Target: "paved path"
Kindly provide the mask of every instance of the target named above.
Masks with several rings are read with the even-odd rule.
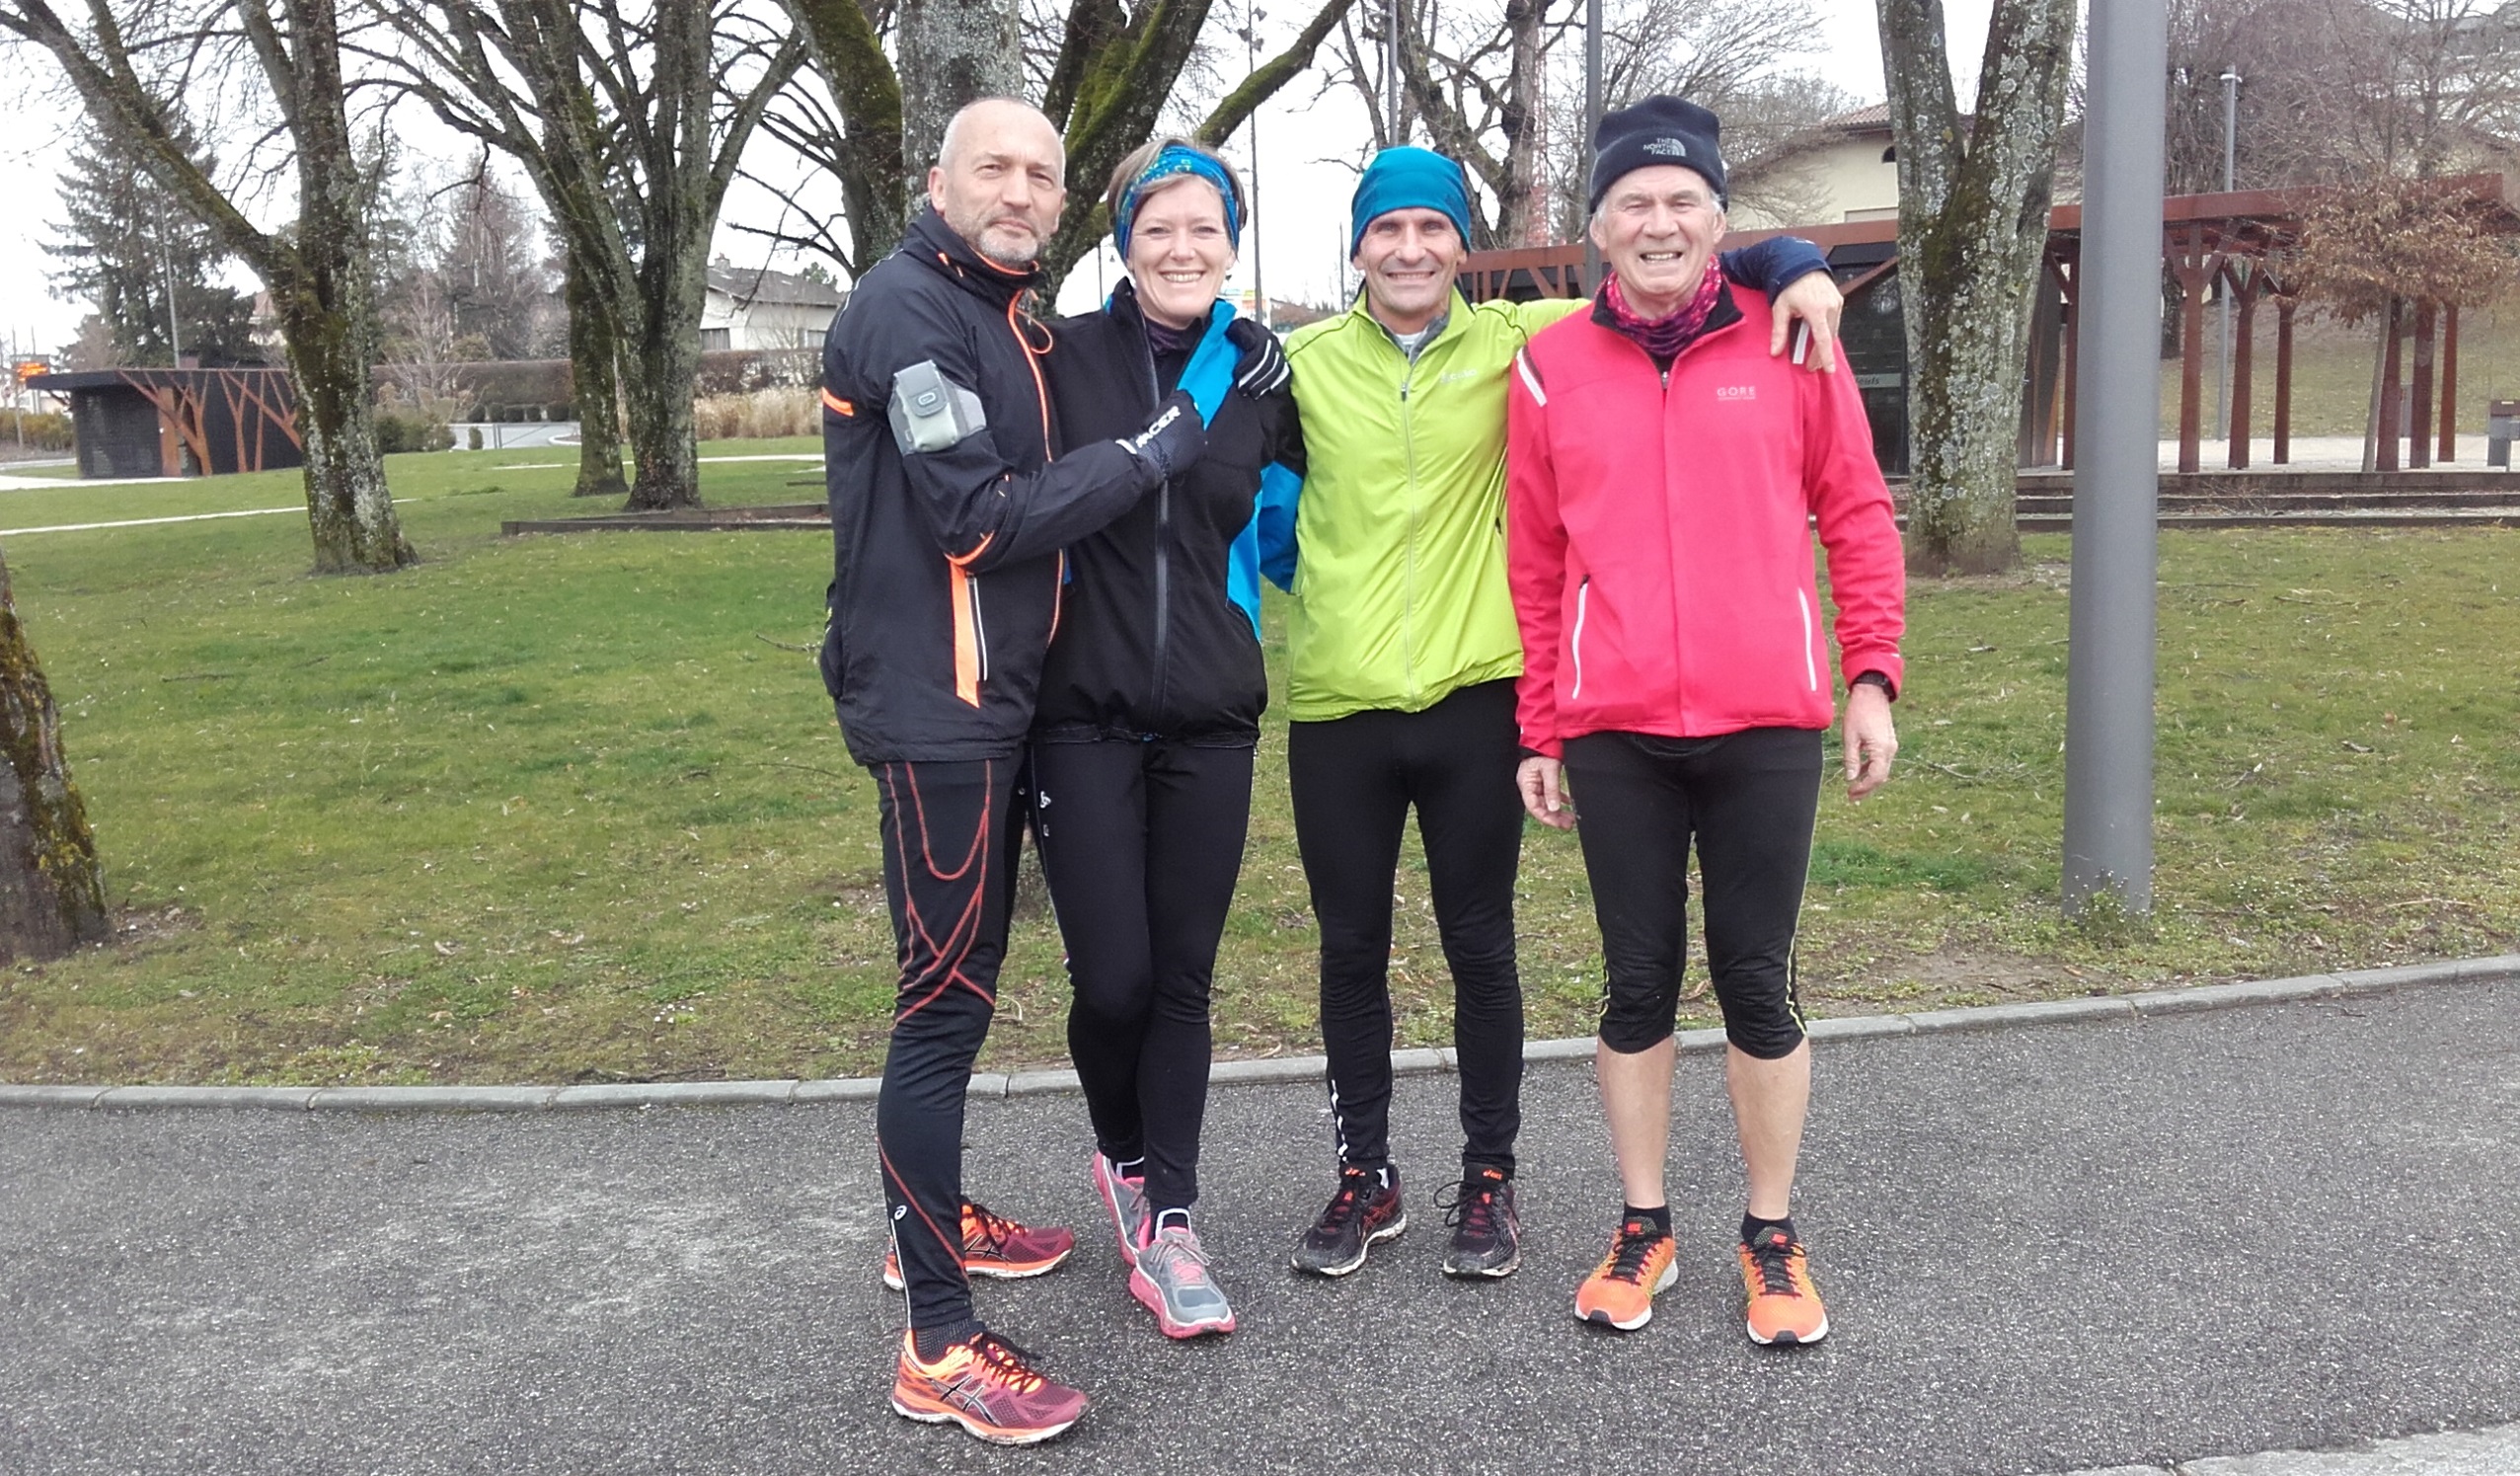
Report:
[[[1166,1345],[1126,1294],[1080,1172],[1089,1146],[1076,1099],[1054,1094],[974,1103],[970,1181],[999,1206],[1088,1230],[1076,1263],[1038,1282],[983,1287],[983,1313],[1096,1392],[1089,1420],[1058,1445],[1012,1454],[894,1418],[880,1405],[899,1301],[879,1290],[868,1105],[477,1115],[13,1110],[0,1126],[0,1472],[91,1472],[1482,1471],[1643,1469],[1750,1473],[2029,1473],[2186,1462],[2520,1421],[2520,980],[2197,1014],[1829,1044],[1798,1207],[1837,1331],[1815,1349],[1761,1352],[1742,1339],[1726,1242],[1741,1195],[1712,1057],[1685,1060],[1671,1181],[1687,1256],[1650,1328],[1622,1339],[1573,1324],[1566,1303],[1616,1211],[1588,1070],[1577,1062],[1532,1068],[1522,1174],[1527,1266],[1507,1282],[1461,1287],[1435,1274],[1441,1226],[1431,1194],[1448,1154],[1451,1077],[1403,1080],[1396,1128],[1416,1223],[1345,1282],[1297,1280],[1280,1258],[1327,1186],[1327,1123],[1317,1087],[1238,1084],[1215,1094],[1203,1214],[1245,1330],[1220,1343]],[[2347,1476],[2348,1467],[2202,1465],[2198,1476]]]

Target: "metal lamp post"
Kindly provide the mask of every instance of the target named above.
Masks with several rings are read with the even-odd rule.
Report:
[[[2104,896],[2133,913],[2151,908],[2158,497],[2158,366],[2168,32],[2165,0],[2113,0],[2091,7],[2087,133],[2111,145],[2087,154],[2078,350],[2062,898],[2070,916]]]

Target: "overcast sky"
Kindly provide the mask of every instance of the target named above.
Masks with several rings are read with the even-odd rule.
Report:
[[[1348,151],[1365,126],[1360,102],[1344,90],[1313,103],[1310,83],[1298,83],[1260,113],[1259,226],[1233,286],[1246,290],[1256,247],[1271,297],[1326,300],[1336,290],[1351,171],[1326,157]],[[0,198],[14,202],[0,217],[0,343],[20,351],[56,350],[72,338],[86,305],[53,298],[45,280],[53,263],[40,249],[60,215],[54,191],[64,137],[76,117],[56,114],[20,95],[15,125],[0,137]],[[1833,84],[1868,101],[1883,96],[1873,0],[1815,0],[1825,18],[1806,65]],[[1962,98],[1970,96],[1991,0],[1944,0]],[[1112,277],[1107,248],[1101,275],[1090,263],[1075,272],[1060,305],[1069,312],[1088,306]],[[767,193],[738,186],[728,202],[728,219],[769,225],[780,208]],[[761,265],[767,253],[761,242],[722,227],[717,250],[738,264]],[[1286,31],[1260,0],[1263,36]],[[784,257],[773,264],[793,271],[798,260]],[[1233,145],[1238,162],[1244,157],[1245,135]]]

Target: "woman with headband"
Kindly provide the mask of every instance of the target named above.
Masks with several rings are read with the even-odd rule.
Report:
[[[1259,640],[1256,542],[1249,534],[1264,467],[1302,464],[1288,366],[1273,336],[1218,300],[1244,226],[1245,195],[1234,170],[1210,150],[1181,138],[1157,138],[1121,161],[1106,196],[1127,277],[1100,310],[1058,321],[1046,365],[1063,440],[1071,445],[1137,431],[1173,390],[1185,390],[1210,418],[1202,455],[1104,529],[1067,550],[1072,569],[1041,682],[1031,739],[1035,834],[1075,987],[1067,1035],[1098,1141],[1090,1172],[1114,1225],[1132,1293],[1174,1339],[1233,1330],[1235,1314],[1211,1275],[1191,1219],[1211,1048],[1209,998],[1215,956],[1242,861],[1265,674]]]

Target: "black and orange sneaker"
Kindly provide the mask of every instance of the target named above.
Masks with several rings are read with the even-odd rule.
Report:
[[[1438,1197],[1438,1206],[1445,1208],[1453,1233],[1441,1270],[1448,1276],[1461,1279],[1501,1278],[1510,1275],[1519,1265],[1518,1219],[1512,1183],[1498,1168],[1484,1166],[1467,1173],[1462,1181]]]
[[[1574,1301],[1577,1319],[1627,1332],[1642,1327],[1652,1316],[1651,1298],[1676,1281],[1676,1252],[1672,1235],[1640,1214],[1624,1219],[1605,1258],[1579,1286]]]
[[[1370,1245],[1400,1235],[1408,1225],[1396,1168],[1388,1165],[1376,1168],[1342,1165],[1339,1185],[1326,1208],[1295,1249],[1291,1264],[1295,1270],[1333,1278],[1347,1276],[1364,1264]]]
[[[927,1424],[955,1423],[976,1438],[998,1444],[1027,1445],[1049,1439],[1073,1426],[1088,1406],[1084,1392],[1055,1382],[1039,1371],[1025,1351],[987,1331],[949,1346],[933,1363],[919,1359],[913,1335],[905,1331],[896,1360],[896,1379],[890,1395],[891,1408],[904,1417]]]
[[[1754,1241],[1737,1247],[1747,1297],[1746,1327],[1749,1338],[1761,1346],[1813,1344],[1825,1338],[1829,1329],[1828,1318],[1808,1272],[1806,1248],[1779,1228],[1762,1229]]]
[[[1043,1275],[1063,1262],[1074,1249],[1074,1233],[1064,1228],[1027,1226],[993,1212],[977,1203],[965,1201],[961,1212],[962,1254],[965,1276],[1004,1280],[1027,1279]],[[883,1283],[895,1291],[905,1289],[895,1249],[887,1245],[881,1272]]]

